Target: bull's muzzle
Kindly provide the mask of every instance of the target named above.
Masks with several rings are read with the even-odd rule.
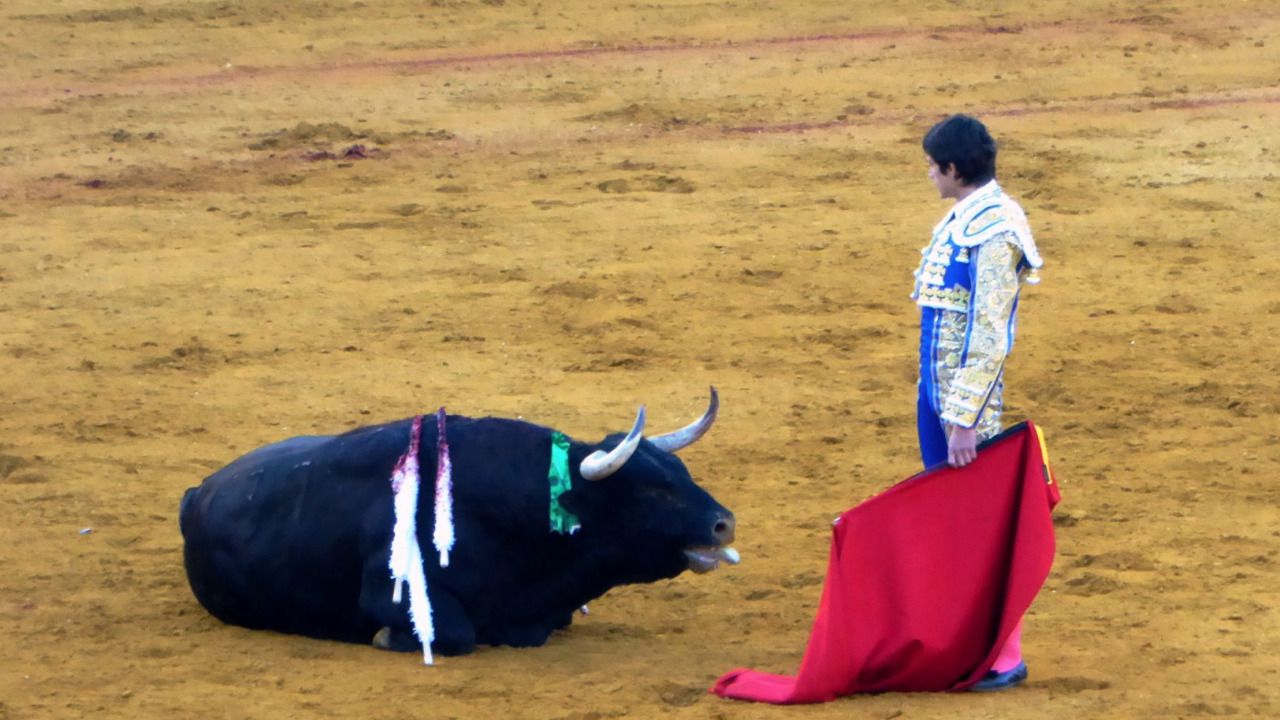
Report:
[[[735,538],[735,519],[731,512],[726,511],[717,516],[712,527],[712,534],[716,545],[688,548],[684,552],[689,564],[689,569],[696,573],[704,573],[716,569],[721,563],[736,564],[740,561],[739,553],[729,545]]]

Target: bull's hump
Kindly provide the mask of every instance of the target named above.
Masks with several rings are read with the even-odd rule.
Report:
[[[330,436],[299,436],[274,443],[254,450],[242,456],[217,472],[215,475],[237,474],[257,468],[285,464],[291,462],[302,462],[307,460],[320,445],[333,438]]]

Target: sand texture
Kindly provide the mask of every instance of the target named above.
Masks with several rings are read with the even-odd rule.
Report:
[[[365,1],[5,0],[0,14],[0,718],[550,718],[1038,719],[1280,717],[1280,422],[1280,180],[1280,7],[1272,0],[807,2]],[[642,402],[656,431],[674,429],[701,414],[710,384],[722,392],[721,421],[682,456],[696,478],[737,515],[741,566],[611,592],[541,649],[487,648],[425,669],[415,655],[224,626],[196,604],[183,574],[176,508],[183,491],[245,451],[291,435],[329,433],[426,412],[520,416],[590,441],[626,428]],[[1008,421],[1031,418],[1045,429],[1065,499],[1056,512],[1059,559],[1025,626],[1028,684],[998,695],[887,694],[792,710],[720,700],[705,691],[719,673],[738,666],[794,672],[819,598],[833,516],[917,470],[914,412],[917,312],[908,297],[918,252],[946,207],[928,182],[919,137],[933,122],[956,110],[980,115],[1000,140],[999,179],[1025,206],[1046,262],[1042,283],[1023,292],[1018,343],[1007,369]]]

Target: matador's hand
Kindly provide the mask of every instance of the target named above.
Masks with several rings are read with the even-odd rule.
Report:
[[[963,467],[976,459],[977,429],[948,425],[948,464],[954,467]]]

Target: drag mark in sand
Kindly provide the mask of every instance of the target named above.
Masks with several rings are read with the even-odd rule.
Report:
[[[1267,88],[1231,93],[1221,93],[1173,99],[1152,99],[1137,95],[1123,95],[1105,98],[1090,98],[1048,104],[994,106],[968,109],[979,116],[1002,117],[1014,117],[1058,113],[1086,112],[1108,114],[1166,110],[1188,110],[1232,106],[1280,104],[1280,93]],[[762,135],[799,134],[855,127],[882,126],[914,121],[918,117],[925,117],[931,122],[942,117],[941,113],[935,115],[919,112],[899,113],[877,114],[873,119],[853,118],[752,125],[721,128],[716,134],[725,135],[756,134]]]
[[[227,66],[214,73],[141,75],[130,78],[93,82],[81,87],[15,84],[0,90],[0,99],[15,105],[41,105],[61,99],[104,94],[132,95],[150,92],[184,92],[214,87],[303,78],[331,78],[357,74],[423,73],[442,67],[470,72],[479,67],[533,65],[559,60],[578,60],[611,57],[620,58],[682,54],[692,55],[825,45],[864,45],[876,42],[899,42],[907,40],[951,40],[983,35],[1042,33],[1073,35],[1098,32],[1110,26],[1152,23],[1141,18],[1122,17],[1093,20],[1062,18],[1036,22],[993,25],[985,22],[971,25],[915,28],[884,28],[853,32],[728,39],[701,42],[575,47],[489,53],[478,53],[416,58],[273,66]]]
[[[499,155],[544,150],[561,145],[581,147],[584,142],[597,148],[626,143],[712,141],[741,136],[772,136],[933,122],[943,115],[914,110],[879,113],[872,117],[726,127],[693,126],[676,129],[656,129],[638,136],[634,130],[595,131],[588,135],[568,134],[550,138],[542,134],[529,134],[496,141],[491,138],[452,138],[447,140],[406,142],[395,145],[395,153],[402,157],[427,157],[447,147],[452,154],[481,155],[485,153]],[[1056,113],[1084,113],[1096,115],[1131,114],[1153,111],[1182,111],[1232,106],[1280,104],[1280,92],[1268,87],[1228,93],[1218,93],[1172,99],[1150,98],[1138,95],[1072,99],[1056,103],[1033,105],[1018,104],[994,105],[969,110],[986,117],[1017,117]],[[175,169],[185,176],[203,178],[203,189],[229,188],[249,177],[286,172],[289,167],[314,162],[315,155],[300,151],[291,155],[213,162],[196,162],[184,168]],[[55,199],[114,186],[113,180],[77,181],[71,177],[53,181],[46,178],[22,184],[26,199]],[[377,160],[381,151],[368,152],[360,145],[363,159]],[[0,185],[0,198],[18,190],[17,186],[6,188]],[[157,190],[144,184],[133,191]]]

